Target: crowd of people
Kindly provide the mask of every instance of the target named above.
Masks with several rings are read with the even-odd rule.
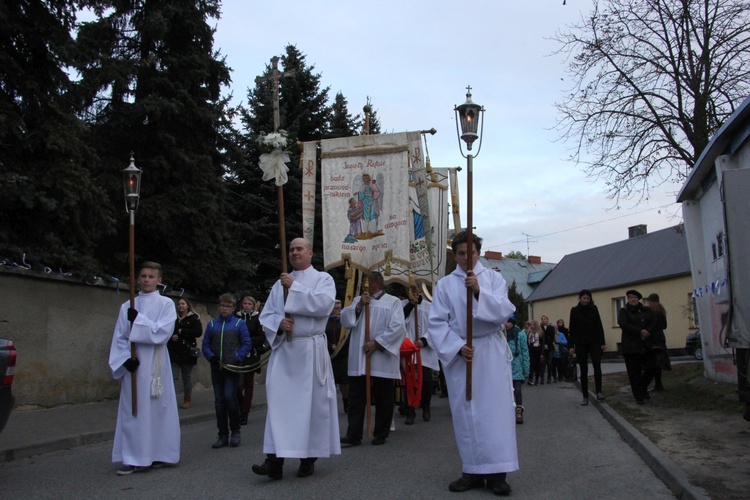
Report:
[[[299,459],[298,478],[313,475],[317,459],[341,453],[342,446],[359,446],[369,428],[369,404],[376,408],[371,445],[385,445],[392,427],[397,400],[406,425],[414,425],[418,408],[424,422],[430,422],[433,381],[440,379],[443,395],[447,393],[462,467],[461,477],[447,485],[454,493],[487,486],[498,496],[511,493],[506,474],[518,469],[515,426],[524,423],[523,384],[532,386],[576,380],[576,362],[581,372],[582,405],[588,405],[588,358],[594,366],[595,398],[602,400],[601,357],[606,348],[602,323],[590,290],[582,290],[566,324],[562,318],[552,324],[546,314],[518,325],[502,274],[484,268],[479,260],[482,239],[463,231],[451,240],[457,268],[436,284],[431,302],[416,289],[387,289],[381,273],[369,272],[366,287],[345,307],[337,298],[333,277],[312,267],[313,246],[304,238],[295,238],[289,245],[290,272],[281,274],[264,304],[249,296],[220,295],[216,315],[203,330],[200,318],[185,297],[175,302],[155,291],[162,278],[159,264],[144,262],[139,275],[140,292],[133,304],[122,305],[109,355],[112,374],[123,382],[112,459],[122,463],[118,475],[180,462],[180,441],[177,394],[182,386],[182,409],[191,409],[192,371],[201,355],[210,363],[218,436],[212,448],[241,446],[241,430],[252,404],[254,375],[260,372],[262,354],[269,351],[266,378],[267,411],[263,443],[264,461],[251,467],[254,473],[275,480],[282,479],[285,459]],[[634,397],[640,405],[648,398],[648,384],[653,380],[661,388],[660,367],[664,367],[666,315],[655,293],[643,305],[638,291],[628,290],[627,303],[618,316],[622,334],[622,350]],[[339,433],[338,384],[348,425],[342,437]],[[471,339],[467,329],[471,317]]]

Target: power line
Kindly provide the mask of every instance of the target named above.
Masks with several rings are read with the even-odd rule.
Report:
[[[607,222],[654,210],[663,209],[673,205],[670,203],[661,206],[650,208],[635,212],[607,219],[557,231],[533,237],[537,238],[541,238],[559,234],[596,225]],[[517,240],[495,245],[489,248],[527,242],[527,254],[528,252],[528,239],[530,235],[523,233],[527,238],[523,240]]]

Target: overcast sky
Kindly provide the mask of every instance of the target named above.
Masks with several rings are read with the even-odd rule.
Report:
[[[604,181],[589,180],[577,165],[566,160],[569,146],[558,141],[558,133],[553,128],[558,117],[555,105],[570,87],[562,57],[550,55],[559,46],[548,38],[591,10],[592,0],[535,0],[528,2],[481,0],[466,3],[444,0],[381,0],[373,3],[350,0],[279,0],[272,2],[224,0],[214,46],[225,56],[232,70],[234,101],[247,103],[247,91],[273,55],[283,55],[286,44],[295,44],[329,88],[331,101],[340,90],[348,101],[351,113],[359,113],[370,95],[385,133],[435,128],[439,132],[426,140],[433,167],[464,167],[459,179],[463,225],[466,221],[466,161],[459,152],[453,106],[465,102],[466,86],[472,86],[473,100],[486,108],[483,145],[474,162],[474,231],[484,238],[484,248],[507,253],[514,250],[541,257],[544,262],[559,262],[564,255],[626,239],[630,225],[647,224],[649,233],[681,222],[681,210],[673,200],[681,185],[671,184],[652,191],[649,202],[622,202],[619,211],[606,195]]]

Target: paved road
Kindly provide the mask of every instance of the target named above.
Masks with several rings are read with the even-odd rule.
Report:
[[[418,417],[416,425],[406,427],[398,416],[395,429],[385,446],[365,445],[344,449],[342,455],[317,462],[315,476],[303,479],[294,477],[298,461],[289,460],[283,481],[273,481],[251,474],[250,464],[261,462],[265,396],[261,385],[256,391],[257,409],[251,413],[249,425],[243,428],[243,445],[236,449],[211,450],[215,435],[210,390],[198,391],[194,396],[197,402],[192,410],[182,411],[182,459],[178,466],[121,477],[116,476],[117,465],[111,462],[111,439],[107,434],[114,428],[115,402],[69,407],[66,414],[52,410],[16,412],[0,439],[5,461],[0,464],[1,498],[111,498],[125,495],[140,498],[227,498],[231,497],[274,498],[475,498],[491,496],[491,491],[475,490],[461,494],[447,492],[447,484],[460,475],[460,462],[454,440],[447,399],[434,398],[432,422],[425,423]],[[521,470],[508,476],[515,498],[558,499],[565,498],[590,499],[674,498],[669,489],[593,405],[580,407],[580,393],[572,384],[560,383],[523,389],[527,423],[517,427]],[[50,436],[78,425],[78,433],[67,446],[60,439],[53,448]],[[36,440],[49,443],[35,445],[40,455],[32,455],[35,446],[21,446]],[[78,441],[93,443],[77,447]],[[341,413],[342,430],[346,424]]]

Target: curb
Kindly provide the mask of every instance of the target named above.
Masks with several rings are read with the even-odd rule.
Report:
[[[684,500],[710,500],[710,496],[702,489],[691,484],[687,475],[678,465],[645,436],[607,404],[599,401],[594,397],[589,397],[590,401],[611,425],[616,429],[623,439],[642,459],[666,485],[677,498]],[[580,381],[575,384],[580,388]]]

